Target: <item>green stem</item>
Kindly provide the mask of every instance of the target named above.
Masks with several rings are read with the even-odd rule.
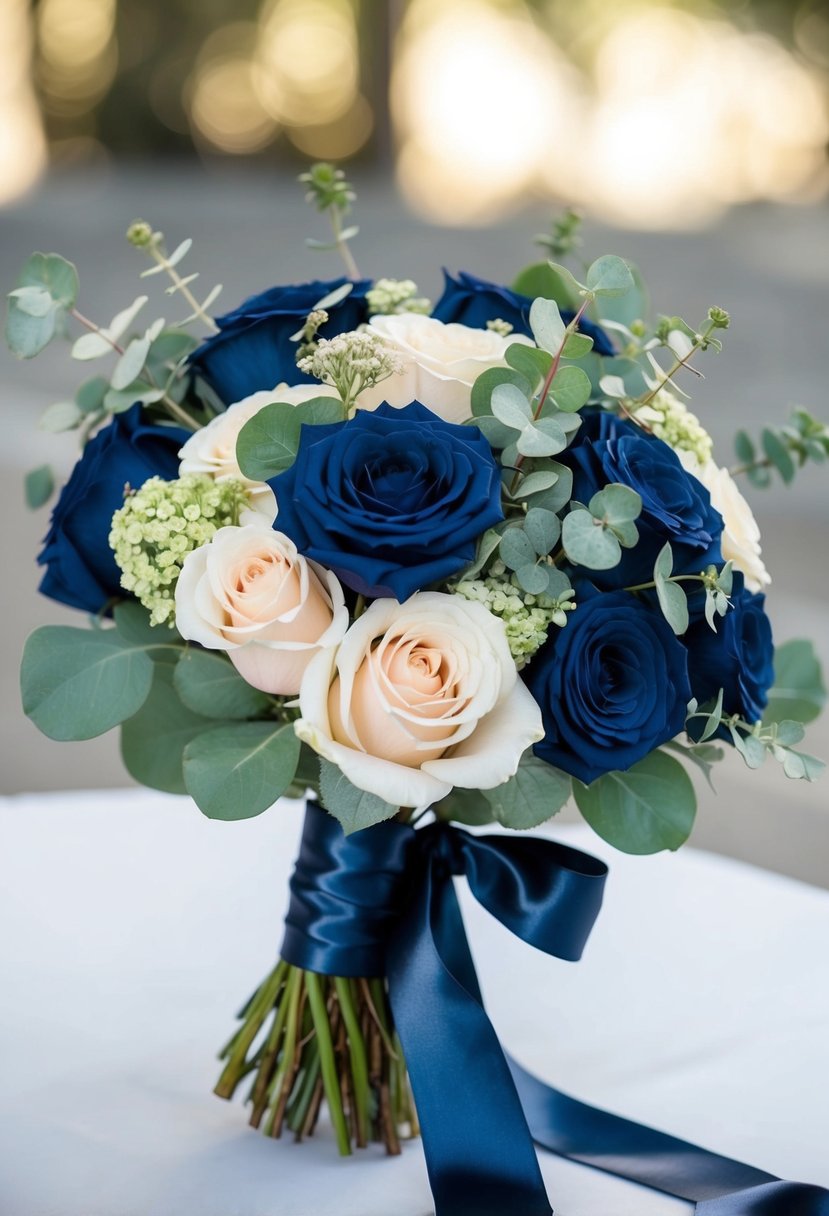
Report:
[[[335,204],[328,208],[328,214],[337,248],[345,264],[348,277],[353,280],[360,279],[360,272],[349,246],[348,242],[342,239],[342,230],[339,212]]]
[[[290,966],[285,988],[284,1000],[287,1005],[287,1018],[282,1055],[270,1088],[269,1099],[270,1110],[265,1129],[265,1134],[272,1134],[283,1088],[290,1081],[294,1068],[298,1026],[298,1016],[302,986],[302,971]]]
[[[353,1082],[355,1104],[360,1144],[368,1143],[369,1133],[369,1098],[370,1090],[365,1045],[357,1016],[350,981],[336,976],[334,983],[337,996],[346,1030]]]
[[[342,1156],[351,1155],[350,1137],[344,1113],[328,1016],[320,978],[317,974],[309,971],[299,974],[304,974],[310,1009],[319,1047],[321,1069],[325,1094],[339,1151]]]
[[[177,289],[184,297],[190,305],[195,315],[202,321],[212,334],[220,333],[219,327],[210,316],[206,313],[193,295],[188,286],[184,284],[175,267],[170,265],[165,253],[157,243],[153,242],[149,247],[149,251],[156,264],[163,267]]]
[[[704,583],[708,581],[704,575],[673,575],[668,577],[665,581],[675,582],[688,581],[700,581]],[[633,592],[655,588],[656,584],[654,580],[626,587],[622,590]]]
[[[681,357],[676,357],[674,364],[668,372],[663,374],[663,378],[656,387],[643,396],[639,398],[633,403],[635,407],[646,405],[670,382],[678,371],[689,365],[689,361],[697,351],[703,347],[707,340],[718,326],[711,320],[706,328],[685,355]],[[695,369],[689,369],[698,375]]]
[[[218,1096],[230,1098],[244,1072],[246,1056],[268,1013],[272,1008],[282,986],[288,965],[280,960],[250,1003],[245,1022],[222,1051],[220,1059],[229,1055],[228,1061],[218,1081],[214,1091]]]

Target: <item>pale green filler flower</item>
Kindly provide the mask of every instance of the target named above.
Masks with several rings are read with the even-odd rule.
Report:
[[[486,326],[487,329],[498,334],[503,337],[507,337],[514,329],[513,325],[501,318],[496,318],[487,321]]]
[[[685,450],[693,453],[701,464],[705,464],[712,457],[713,441],[696,416],[676,397],[665,389],[660,389],[647,404],[635,410],[634,419],[645,424],[650,431],[676,450]]]
[[[207,475],[188,474],[176,480],[166,481],[158,477],[149,478],[137,491],[128,493],[124,505],[115,512],[108,540],[122,573],[120,586],[135,595],[150,612],[150,624],[173,624],[175,584],[187,554],[209,542],[219,527],[238,524],[241,509],[249,504],[244,484],[231,478],[217,482]]]
[[[557,601],[546,595],[533,595],[514,585],[505,572],[503,575],[465,580],[450,586],[450,591],[472,601],[481,603],[494,615],[502,619],[505,625],[509,648],[519,670],[525,666],[546,640],[549,626],[553,623],[563,626],[566,622],[565,612],[573,608],[566,595]]]
[[[403,313],[428,314],[431,310],[431,301],[422,297],[417,297],[417,284],[410,279],[402,280],[381,278],[365,293],[370,315],[395,315]]]
[[[297,361],[298,368],[305,373],[336,389],[346,406],[351,408],[360,392],[403,370],[399,357],[373,335],[365,331],[351,331],[329,339],[320,339],[312,353]]]

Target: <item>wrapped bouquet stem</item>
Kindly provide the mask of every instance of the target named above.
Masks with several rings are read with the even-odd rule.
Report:
[[[695,326],[674,315],[652,319],[639,271],[610,253],[576,271],[551,261],[526,268],[509,289],[466,274],[450,275],[434,308],[410,280],[361,280],[347,248],[348,279],[271,288],[214,320],[211,291],[182,324],[135,326],[145,295],[100,324],[76,309],[78,274],[59,254],[33,254],[10,295],[7,340],[26,359],[74,328],[72,357],[106,369],[46,413],[47,427],[78,430],[82,454],[57,500],[41,555],[44,593],[89,614],[88,626],[37,629],[25,646],[21,683],[26,713],[52,739],[87,739],[119,725],[126,768],[147,786],[190,795],[205,816],[229,822],[270,811],[283,795],[309,799],[279,959],[250,998],[223,1053],[218,1095],[247,1094],[251,1124],[270,1137],[311,1135],[325,1108],[342,1155],[377,1140],[392,1154],[420,1133],[438,1216],[550,1216],[536,1145],[695,1202],[700,1216],[827,1216],[829,1196],[589,1107],[532,1077],[506,1053],[486,1015],[456,897],[456,879],[515,936],[556,958],[578,960],[600,908],[605,864],[531,833],[572,799],[593,830],[616,848],[640,855],[680,847],[692,831],[696,802],[691,770],[710,774],[729,746],[753,769],[775,760],[790,779],[815,780],[824,765],[799,746],[826,693],[810,643],[773,644],[759,531],[737,478],[759,485],[829,457],[829,429],[802,409],[755,440],[741,432],[733,469],[714,463],[712,438],[683,402],[679,380],[691,362],[718,350],[730,317],[716,306]],[[319,164],[303,177],[311,200],[332,218],[340,251],[356,231],[340,224],[354,197],[340,172]],[[190,241],[168,253],[161,234],[137,221],[127,235],[178,293],[197,276],[177,272]],[[51,497],[50,471],[36,468],[26,482],[33,506]]]

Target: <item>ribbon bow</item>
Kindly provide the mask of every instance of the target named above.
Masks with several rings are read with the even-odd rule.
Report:
[[[475,898],[505,926],[529,944],[562,959],[578,961],[600,908],[608,867],[579,851],[535,836],[474,835],[442,822],[418,830],[392,821],[346,838],[338,822],[309,802],[291,892],[281,957],[298,967],[332,976],[387,976],[391,1004],[415,1096],[437,1216],[552,1216],[533,1142],[560,1155],[696,1203],[696,1216],[829,1216],[829,1192],[819,1187],[784,1182],[765,1172],[579,1102],[533,1077],[504,1052],[484,1008],[452,878],[464,875]]]

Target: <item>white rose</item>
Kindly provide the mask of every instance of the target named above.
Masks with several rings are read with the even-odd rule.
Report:
[[[721,548],[724,560],[731,560],[735,568],[743,573],[748,591],[757,592],[772,581],[761,558],[760,532],[751,509],[728,470],[720,467],[711,459],[701,465],[693,453],[681,450],[677,454],[685,468],[697,478],[709,491],[712,505],[723,516],[724,526]]]
[[[296,695],[309,662],[322,648],[334,645],[343,637],[349,622],[341,587],[335,575],[299,555],[292,541],[259,518],[243,526],[218,528],[210,543],[188,553],[176,586],[176,625],[182,636],[207,648],[224,650],[244,679],[254,687],[273,694]]]
[[[270,487],[263,483],[250,480],[241,473],[236,456],[236,443],[242,427],[265,406],[274,402],[297,404],[318,396],[337,396],[328,386],[316,384],[292,386],[280,383],[272,390],[258,392],[232,405],[191,436],[179,451],[181,475],[191,473],[210,475],[217,480],[236,478],[248,488],[251,498],[251,505],[271,522],[276,516],[276,502]]]
[[[374,316],[369,322],[368,330],[399,355],[403,364],[403,370],[360,394],[358,403],[361,408],[374,409],[384,400],[397,409],[417,400],[447,421],[461,423],[471,416],[471,388],[476,378],[488,368],[506,366],[505,352],[512,343],[535,345],[527,336],[514,334],[504,337],[490,330],[473,328],[456,323],[446,324],[434,318],[416,314]]]
[[[350,627],[339,647],[319,653],[307,667],[300,692],[301,719],[294,725],[300,737],[322,756],[336,764],[353,784],[397,806],[425,808],[449,793],[453,786],[488,790],[512,777],[526,748],[544,736],[540,710],[525,685],[518,679],[502,622],[481,605],[451,594],[417,593],[401,605],[391,599],[376,600]]]

